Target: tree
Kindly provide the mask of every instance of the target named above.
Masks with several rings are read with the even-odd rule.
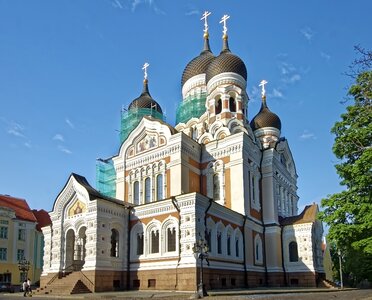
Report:
[[[345,113],[341,114],[341,120],[335,123],[331,131],[335,136],[333,151],[335,156],[341,161],[335,166],[341,180],[341,185],[345,186],[345,190],[339,193],[333,194],[322,200],[322,207],[324,208],[319,217],[329,225],[329,238],[334,241],[342,252],[345,260],[345,271],[352,273],[354,283],[366,278],[372,283],[372,67],[372,52],[359,47],[357,51],[363,56],[354,62],[354,70],[358,70],[351,76],[356,80],[348,92],[348,96],[353,100],[353,104],[348,106]]]

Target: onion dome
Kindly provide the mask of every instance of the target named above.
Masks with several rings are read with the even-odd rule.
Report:
[[[183,86],[186,82],[188,80],[193,77],[197,75],[206,73],[207,68],[210,63],[215,57],[212,53],[210,48],[209,41],[209,34],[206,32],[204,35],[204,46],[202,51],[199,56],[196,57],[189,62],[184,70],[183,75],[182,73],[181,85]]]
[[[149,92],[148,85],[148,80],[144,78],[143,85],[143,90],[140,96],[132,101],[128,108],[129,112],[131,110],[144,108],[153,109],[162,114],[162,110],[160,106],[151,96]]]
[[[229,72],[235,73],[241,75],[247,81],[247,70],[245,65],[243,61],[236,55],[232,54],[228,46],[228,37],[225,33],[223,36],[223,47],[220,55],[215,58],[209,65],[206,72],[206,82],[208,83],[210,79],[217,75],[222,73]]]
[[[257,115],[254,117],[250,123],[250,125],[253,131],[263,128],[268,127],[272,127],[278,129],[280,132],[281,128],[281,121],[280,119],[275,113],[271,112],[267,106],[266,101],[266,96],[262,96],[262,103],[261,108]]]

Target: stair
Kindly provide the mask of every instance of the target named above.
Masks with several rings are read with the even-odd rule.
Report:
[[[333,288],[337,288],[337,285],[333,282],[329,280],[325,279],[323,279],[320,284],[319,287]]]
[[[63,295],[67,295],[83,293],[92,293],[92,290],[88,288],[86,284],[83,284],[88,280],[82,272],[78,271],[79,272],[74,272],[67,274],[61,278],[57,278],[52,282],[46,286],[38,288],[34,293],[39,295],[44,294]]]

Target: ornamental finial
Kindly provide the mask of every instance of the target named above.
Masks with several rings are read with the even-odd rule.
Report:
[[[262,87],[262,91],[261,93],[262,99],[266,99],[266,95],[265,86],[268,82],[266,80],[262,80],[259,85],[260,86]]]
[[[227,29],[226,22],[228,18],[229,20],[230,16],[228,15],[224,15],[221,19],[219,23],[221,23],[219,24],[223,23],[223,35],[226,36],[227,34]]]
[[[144,80],[147,80],[148,75],[147,72],[147,68],[150,66],[146,61],[142,68],[143,71],[144,69]]]
[[[207,18],[211,13],[212,12],[205,11],[200,20],[204,20],[204,35],[208,35],[208,27],[209,29],[208,25]]]

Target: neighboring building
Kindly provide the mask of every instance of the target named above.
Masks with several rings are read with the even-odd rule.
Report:
[[[281,136],[281,119],[267,107],[264,85],[262,81],[262,107],[250,123],[248,119],[247,71],[244,62],[229,50],[227,33],[224,29],[222,52],[216,56],[210,51],[208,31],[206,25],[203,51],[186,66],[182,76],[182,102],[177,110],[177,125],[173,127],[165,122],[161,107],[149,94],[146,66],[143,93],[132,102],[122,116],[121,145],[119,152],[110,158],[97,161],[97,191],[80,175],[72,174],[56,199],[51,214],[52,225],[42,228],[45,238],[44,262],[42,285],[72,287],[80,280],[90,291],[102,291],[118,289],[154,289],[195,290],[199,274],[199,262],[194,259],[193,245],[202,238],[209,245],[209,263],[204,265],[204,282],[208,288],[223,288],[294,285],[299,286],[316,286],[324,276],[321,247],[322,225],[315,217],[318,209],[315,204],[308,206],[298,215],[297,175],[294,161],[287,140]],[[67,273],[75,274],[62,279],[64,284],[55,279]]]
[[[43,237],[41,230],[42,226],[50,225],[51,221],[47,212],[43,210],[38,211],[30,209],[26,200],[12,197],[8,195],[0,195],[0,282],[8,282],[14,285],[20,284],[26,277],[26,273],[20,271],[18,267],[18,262],[23,258],[30,262],[30,267],[27,275],[31,280],[34,283],[40,280],[43,262],[43,250],[44,246]]]

